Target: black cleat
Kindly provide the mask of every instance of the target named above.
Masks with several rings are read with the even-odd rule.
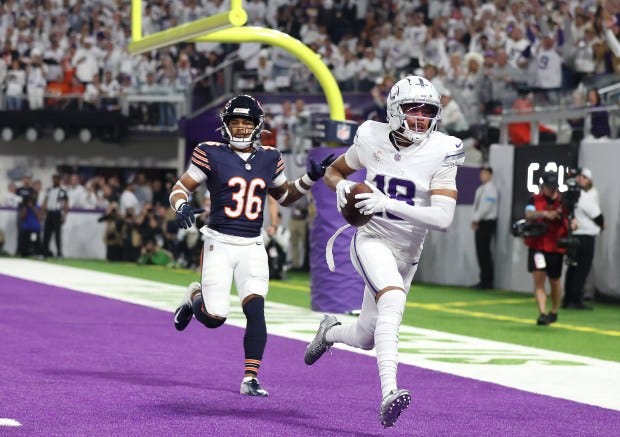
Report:
[[[193,293],[201,288],[200,283],[196,282],[192,282],[188,287],[186,292],[182,303],[175,311],[174,323],[175,327],[179,332],[185,329],[191,321],[193,316],[193,309],[191,299]]]
[[[538,318],[536,323],[540,326],[549,324],[548,318],[546,314],[540,314],[540,315]]]
[[[558,317],[557,313],[555,313],[549,312],[546,317],[547,318],[547,322],[548,324],[553,323],[557,321]]]

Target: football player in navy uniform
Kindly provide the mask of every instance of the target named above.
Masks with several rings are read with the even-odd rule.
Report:
[[[204,142],[195,147],[188,169],[175,184],[170,195],[170,202],[177,215],[177,223],[184,229],[194,224],[194,211],[188,202],[190,194],[204,181],[211,195],[211,211],[207,225],[200,229],[204,237],[201,281],[190,284],[182,302],[175,312],[174,324],[178,330],[184,330],[194,317],[208,328],[217,328],[224,323],[229,313],[231,286],[233,278],[247,323],[243,342],[245,354],[245,373],[240,390],[241,394],[253,396],[268,396],[268,392],[260,385],[257,377],[267,339],[264,311],[264,299],[267,294],[269,274],[268,259],[261,234],[266,197],[269,193],[281,206],[288,206],[306,194],[312,185],[324,175],[326,167],[334,160],[333,154],[319,163],[310,160],[310,171],[291,183],[286,179],[284,162],[280,152],[274,148],[258,144],[264,124],[264,113],[258,101],[249,95],[238,95],[229,100],[220,115],[224,143]]]
[[[386,427],[393,426],[402,411],[408,407],[411,399],[409,392],[397,386],[398,342],[399,330],[406,304],[406,299],[421,255],[425,237],[429,229],[445,231],[453,221],[457,195],[456,181],[457,167],[462,165],[464,157],[462,141],[455,137],[446,135],[436,130],[441,114],[440,96],[435,88],[427,79],[417,76],[408,76],[397,82],[391,89],[387,99],[387,123],[366,120],[357,130],[353,145],[328,168],[324,180],[327,186],[336,192],[338,209],[347,206],[347,195],[354,183],[346,178],[358,169],[365,168],[371,193],[356,194],[354,206],[362,213],[373,217],[369,222],[358,229],[351,243],[351,261],[365,283],[361,314],[355,323],[344,326],[333,316],[325,316],[313,341],[309,344],[304,357],[306,364],[312,365],[336,342],[367,350],[375,348],[381,385],[382,399],[379,411],[381,423]]]

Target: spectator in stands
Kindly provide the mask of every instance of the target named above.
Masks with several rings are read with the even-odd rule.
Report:
[[[26,86],[29,105],[29,110],[36,110],[43,109],[44,105],[44,95],[47,84],[47,67],[42,62],[41,50],[35,48],[31,52],[30,64],[26,68]]]
[[[276,134],[276,145],[278,149],[284,153],[290,153],[292,150],[292,146],[294,138],[294,132],[297,119],[293,111],[293,106],[290,100],[283,101],[281,106],[282,112],[273,117],[271,124],[271,128],[275,130]]]
[[[562,83],[562,60],[555,45],[556,43],[556,37],[555,33],[551,31],[544,34],[540,43],[535,43],[531,51],[530,64],[530,68],[532,72],[532,85],[535,101],[541,105],[557,105],[560,101],[559,97],[560,87]],[[540,32],[536,31],[537,35]]]
[[[81,184],[80,177],[77,173],[71,173],[69,177],[69,183],[65,184],[70,208],[85,208],[85,200],[87,193],[85,187]]]
[[[369,91],[373,99],[373,105],[365,111],[366,115],[366,119],[369,119],[382,122],[386,122],[386,101],[388,94],[395,82],[394,76],[387,74]]]
[[[169,54],[165,54],[161,59],[161,65],[157,72],[157,82],[159,86],[158,92],[162,94],[169,94],[174,92],[177,82],[177,70],[173,60]],[[175,105],[169,102],[159,102],[159,126],[164,128],[173,127],[176,123],[176,109]]]
[[[502,109],[511,109],[518,96],[517,91],[517,84],[525,84],[527,80],[526,74],[520,69],[509,63],[508,54],[504,48],[499,48],[494,51],[495,64],[491,69],[489,73],[492,83],[493,100],[499,103]]]
[[[98,111],[101,107],[100,103],[101,101],[102,91],[100,83],[100,78],[98,73],[93,75],[93,76],[90,82],[86,84],[85,90],[81,100],[83,100],[82,109],[86,111]]]
[[[452,98],[451,90],[438,88],[438,91],[441,95],[442,111],[441,118],[441,122],[439,126],[439,130],[453,136],[464,139],[470,137],[469,125],[458,103]]]
[[[20,63],[19,58],[14,58],[11,63],[11,66],[7,73],[6,80],[7,81],[6,94],[7,98],[6,109],[10,111],[19,111],[23,109],[24,95],[24,91],[26,80],[26,74]]]
[[[401,74],[406,74],[409,70],[411,66],[411,62],[412,58],[411,53],[411,49],[412,45],[405,38],[404,26],[397,26],[394,35],[390,37],[387,51],[385,57],[385,68],[389,71],[396,77],[400,77]]]
[[[607,111],[597,111],[590,114],[591,122],[591,135],[595,138],[611,137],[611,131],[609,121],[609,115]],[[603,106],[597,89],[592,88],[587,91],[587,106],[594,108],[601,107]]]
[[[170,190],[166,187],[164,185],[161,178],[156,178],[151,181],[152,195],[152,201],[153,205],[157,207],[161,206],[165,207],[169,207],[169,194]]]
[[[154,125],[158,124],[160,113],[158,103],[147,103],[142,105],[141,106],[142,116],[141,116],[143,124]],[[160,93],[160,87],[156,81],[155,73],[150,71],[146,73],[146,82],[141,84],[139,92],[142,94],[152,95]]]
[[[147,178],[145,172],[139,171],[135,178],[134,189],[134,193],[141,205],[151,204],[153,200],[153,192],[151,187],[150,182]]]
[[[340,86],[343,91],[353,91],[357,89],[357,80],[359,73],[359,61],[354,52],[343,46],[342,53],[342,62],[334,67],[333,73]]]
[[[611,132],[609,121],[609,115],[607,111],[602,110],[600,111],[589,113],[589,123],[590,129],[589,134],[589,138],[610,138]],[[571,143],[578,144],[584,137],[585,133],[585,121],[583,117],[576,119],[569,119],[568,121],[572,129],[571,138]],[[589,107],[595,108],[603,106],[598,92],[594,87],[587,91],[585,104]],[[583,99],[578,93],[575,93],[575,100],[578,106],[581,106]]]
[[[116,111],[120,110],[120,106],[119,97],[121,93],[121,86],[118,81],[114,78],[111,70],[106,70],[104,73],[104,81],[100,84],[101,100],[101,108],[108,111]]]
[[[88,36],[81,38],[81,45],[77,50],[72,58],[71,65],[77,69],[75,73],[77,77],[85,86],[92,81],[94,75],[98,73],[99,68],[97,55],[98,51],[94,46],[95,39]]]
[[[373,47],[367,47],[364,51],[364,57],[358,62],[359,70],[359,76],[361,80],[359,85],[360,91],[370,91],[375,84],[383,77],[384,71],[384,67],[381,59],[377,56]]]
[[[134,192],[135,190],[135,179],[132,175],[132,177],[128,178],[127,183],[120,197],[119,202],[119,209],[121,215],[126,216],[128,210],[132,210],[132,214],[141,214],[141,204]]]
[[[530,125],[529,121],[508,124],[508,132],[511,144],[518,146],[528,145],[532,144]],[[519,96],[514,103],[512,109],[520,113],[526,113],[533,112],[533,94],[524,89],[518,89]],[[555,143],[557,137],[554,131],[541,123],[539,123],[539,143]]]

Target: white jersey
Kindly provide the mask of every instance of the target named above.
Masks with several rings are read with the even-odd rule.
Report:
[[[456,190],[456,171],[458,166],[462,165],[464,158],[464,151],[461,139],[438,132],[431,133],[420,145],[397,149],[389,139],[390,130],[388,124],[372,121],[366,121],[358,128],[353,145],[346,152],[345,159],[348,166],[353,169],[366,168],[368,180],[389,196],[416,206],[430,206],[430,191],[437,189],[447,189]],[[417,261],[420,256],[427,230],[409,223],[390,214],[374,215],[374,218],[360,230],[378,236],[398,252],[398,256]]]

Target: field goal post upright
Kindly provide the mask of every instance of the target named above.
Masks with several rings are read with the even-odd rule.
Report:
[[[244,26],[247,21],[247,14],[243,8],[242,0],[231,0],[231,10],[226,12],[187,23],[146,36],[142,36],[142,0],[132,0],[132,40],[128,47],[129,53],[137,54],[185,41],[197,42],[201,41],[231,43],[256,42],[278,47],[290,53],[304,64],[313,74],[319,83],[326,98],[329,109],[331,129],[339,132],[340,124],[351,134],[351,125],[347,126],[343,98],[339,87],[333,75],[319,55],[300,41],[283,32],[256,26]],[[327,296],[333,288],[342,285],[343,281],[350,281],[351,289],[358,290],[363,284],[351,265],[342,266],[336,275],[329,275],[329,283],[318,286],[311,282],[311,296]],[[185,170],[185,159],[186,139],[180,136],[177,145],[177,171],[180,176]],[[359,304],[348,301],[333,307],[336,312],[347,311]],[[335,196],[327,195],[326,199],[333,203],[322,208],[326,213],[335,211]],[[327,269],[325,262],[315,262],[318,276]],[[310,254],[311,259],[322,259],[322,249],[318,247],[314,256]],[[325,188],[322,184],[317,184],[316,189]],[[315,148],[315,152],[326,152]]]
[[[326,97],[330,114],[330,120],[337,121],[345,121],[345,114],[343,98],[338,85],[331,72],[322,60],[320,56],[300,41],[284,33],[277,30],[253,26],[243,27],[247,21],[247,14],[243,8],[243,0],[231,0],[231,9],[226,12],[179,25],[173,28],[143,36],[142,31],[142,0],[132,0],[132,40],[129,44],[128,51],[132,54],[138,54],[183,41],[202,41],[232,43],[257,42],[279,47],[289,52],[303,63],[316,77]],[[181,175],[185,166],[185,140],[180,137],[178,146],[177,159],[177,170]]]

